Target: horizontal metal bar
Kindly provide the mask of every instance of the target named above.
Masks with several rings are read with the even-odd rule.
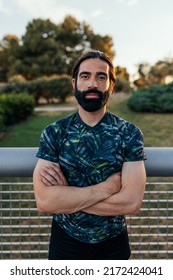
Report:
[[[160,254],[158,255],[163,254],[172,254],[173,252],[173,250],[141,250],[141,248],[138,252],[138,250],[136,251],[132,250],[132,253],[135,254],[139,254],[139,252],[142,257],[142,254]]]
[[[37,162],[36,153],[38,149],[36,146],[32,148],[0,148],[0,159],[1,157],[0,166],[0,177],[32,177],[33,171]],[[173,147],[145,147],[145,151],[147,158],[145,162],[146,171],[148,176],[153,177],[173,177]]]
[[[10,250],[6,251],[5,250],[1,251],[1,253],[6,254],[33,254],[37,253],[42,254],[46,254],[48,253],[47,250]]]
[[[27,236],[34,237],[40,236],[44,237],[46,236],[46,237],[50,235],[50,233],[22,233],[21,231],[20,236],[21,237],[29,237]],[[152,235],[153,237],[153,234],[147,233],[133,233],[129,232],[129,236],[132,238],[133,237],[148,237]],[[19,234],[17,233],[3,233],[2,232],[1,237],[19,237]],[[160,233],[156,236],[163,237],[173,237],[173,233]],[[130,226],[127,227],[130,229]]]
[[[156,216],[126,216],[126,220],[128,221],[129,220],[141,220],[139,221],[148,220],[156,220],[156,222],[160,222],[159,221],[164,219],[164,221],[166,217],[166,221],[171,220],[173,220],[173,216],[168,216],[164,217],[166,216],[154,215]],[[42,217],[38,216],[17,216],[12,218],[11,216],[5,216],[1,217],[1,220],[9,221],[14,220],[12,221],[17,221],[22,220],[20,221],[27,220],[37,220],[39,219],[40,221],[47,220],[51,220],[51,217],[43,216]],[[10,226],[12,225],[10,224],[9,224]]]
[[[173,202],[173,199],[168,199],[170,200],[166,199],[159,199],[161,198],[157,199],[151,199],[153,198],[149,199],[144,199],[143,202],[153,203],[157,202],[158,203],[163,203],[168,202],[166,203],[170,202],[169,203]]]
[[[30,242],[20,242],[20,246],[29,245],[39,245],[37,244],[42,245],[46,245],[49,243],[45,241],[46,242],[40,241],[42,242],[36,242],[32,241]],[[10,244],[11,245],[19,245],[19,242],[3,242],[3,245],[6,246]]]
[[[20,237],[36,237],[40,236],[45,237],[46,235],[46,237],[50,235],[47,233],[28,233],[30,234],[26,233],[20,233]],[[1,233],[1,237],[19,237],[19,234],[17,233]],[[47,228],[49,228],[48,226]],[[38,242],[39,244],[39,241]]]
[[[44,225],[37,225],[39,224],[35,225],[30,225],[26,224],[28,225],[19,225],[21,226],[17,225],[10,225],[11,230],[12,229],[16,228],[19,229],[34,228],[38,228],[36,229],[41,228],[43,229],[44,228],[46,228],[46,229],[50,227],[50,226],[46,224]],[[9,228],[9,225],[1,225],[1,229],[2,228],[4,229]]]
[[[23,212],[27,211],[31,212],[32,211],[37,212],[37,209],[35,208],[28,208],[30,207],[26,208],[21,208],[23,207],[19,208],[20,207],[16,208],[11,208],[7,207],[9,208],[0,208],[0,211],[4,212],[7,211],[18,211]],[[145,208],[141,208],[141,211],[150,211],[148,210],[153,211],[158,211],[156,212],[160,211],[158,212],[163,211],[167,211],[168,209],[168,208],[162,208],[158,207],[160,208],[154,208],[149,207]],[[169,211],[173,211],[173,208],[170,208],[169,206],[169,210]]]
[[[163,194],[167,193],[169,194],[173,194],[173,191],[171,190],[159,190],[161,189],[155,190],[148,190],[146,186],[146,188],[145,193],[148,194]],[[166,182],[163,184],[160,183],[162,182],[157,182],[157,184],[152,184],[151,182],[151,184],[147,182],[146,185],[153,186],[155,189],[155,186],[161,185],[160,186],[164,185],[165,186],[170,186],[168,185],[172,186],[173,184],[173,182]],[[19,194],[19,190],[15,190],[15,188],[14,189],[10,189],[10,193],[13,194]],[[9,194],[9,190],[1,190],[1,194]],[[27,193],[31,195],[35,193],[34,192],[33,190],[27,190]],[[24,190],[20,189],[20,194],[26,194],[26,190]],[[11,187],[15,187],[16,185],[15,183],[10,183]],[[0,186],[7,185],[8,187],[8,184],[4,184],[3,182],[0,182]],[[24,183],[22,182],[20,182],[20,186],[22,185],[23,187]]]
[[[168,207],[170,208],[169,209],[167,208],[159,208],[161,207],[157,208],[150,208],[152,207],[144,208],[142,207],[140,211],[150,211],[148,210],[153,211],[160,211],[158,212],[163,211],[169,211],[167,210],[172,211],[173,211],[173,208]]]
[[[140,229],[145,229],[143,228],[151,229],[149,228],[155,229],[153,228],[157,229],[161,228],[162,229],[166,228],[167,230],[167,228],[172,229],[173,227],[173,225],[164,225],[160,224],[162,225],[140,225]],[[139,225],[130,225],[130,228],[139,228]]]
[[[134,246],[139,245],[140,243],[141,248],[144,246],[153,245],[151,246],[160,245],[158,246],[163,245],[161,246],[168,245],[173,245],[173,242],[152,242],[148,241],[150,242],[141,242],[143,243],[137,242],[131,242],[130,244]],[[50,243],[46,241],[45,242],[41,241],[43,242],[34,242],[30,241],[32,242],[20,242],[20,246],[33,245],[47,245]],[[19,242],[3,242],[3,246],[9,246],[9,244],[12,245],[19,245]]]
[[[20,229],[33,228],[31,229],[39,228],[43,228],[41,229],[46,228],[46,229],[51,226],[49,226],[45,224],[46,225],[27,225],[29,224],[25,225],[1,225],[1,228],[4,229],[9,229],[9,226],[10,226],[11,229],[16,229],[14,228]],[[147,229],[151,229],[149,228],[155,229],[153,228],[158,229],[160,228],[163,229],[167,228],[172,229],[173,227],[173,225],[161,225],[155,224],[157,225],[152,225],[148,224],[150,225],[130,225],[130,228],[134,228]]]
[[[19,199],[21,200],[17,199],[9,198],[11,199],[3,199],[3,204],[5,202],[9,202],[10,200],[10,203],[14,203],[18,202],[16,203],[21,204],[21,202],[28,202],[26,203],[30,202],[28,203],[35,202],[35,199],[29,199],[31,198],[27,199]],[[25,193],[26,195],[26,192]]]
[[[14,200],[11,196],[9,199],[3,199],[3,202],[9,202],[10,200],[10,203],[14,203],[18,202],[20,204],[22,202],[27,202],[28,204],[28,200],[31,204],[31,202],[35,202],[35,199],[29,199],[31,198],[27,199],[20,199],[20,200],[15,198]],[[143,202],[148,202],[152,203],[159,202],[159,203],[166,202],[173,202],[173,199],[168,199],[170,200],[166,199],[159,199],[150,198],[146,199],[143,199]],[[25,193],[26,195],[26,192]]]
[[[155,246],[156,245],[160,245],[158,246],[163,245],[173,245],[173,242],[159,242],[161,241],[157,242],[153,242],[149,241],[150,242],[141,242],[143,243],[137,242],[131,242],[131,245],[139,245],[140,243],[141,248],[143,246],[150,245]]]
[[[173,220],[173,217],[172,216],[168,216],[164,217],[166,216],[162,216],[158,215],[160,216],[132,216],[130,217],[126,216],[126,220],[141,220],[139,221],[144,220],[149,220],[153,219],[151,220],[156,220],[156,218],[158,222],[159,221],[166,218],[166,220]]]
[[[149,233],[131,233],[129,232],[130,237],[140,237],[138,236],[143,237],[148,237],[152,235],[153,236],[152,232],[151,234]],[[157,236],[162,237],[173,237],[173,232],[172,234],[170,233],[159,233],[159,235]],[[130,226],[127,227],[130,228]]]
[[[0,251],[4,254],[33,254],[37,253],[42,254],[46,254],[48,253],[47,250],[31,250],[33,251],[29,250],[7,250],[9,251],[2,250],[4,251]],[[133,255],[134,254],[138,254],[140,253],[141,257],[142,255],[143,254],[160,254],[158,255],[163,254],[172,254],[173,252],[173,250],[164,250],[160,251],[158,250],[141,250],[140,248],[140,252],[139,250],[132,250]]]
[[[27,211],[31,212],[32,211],[37,212],[37,208],[28,208],[30,207],[26,208],[22,208],[24,207],[18,208],[20,207],[16,208],[12,207],[14,208],[7,207],[9,208],[1,208],[0,210],[3,211],[21,211],[19,212]]]
[[[5,216],[1,217],[1,220],[7,220],[5,221],[10,220],[14,220],[12,221],[17,220],[19,221],[19,219],[22,220],[39,220],[37,219],[42,220],[48,220],[50,219],[51,221],[51,217],[47,216],[17,216],[13,217],[9,216]]]

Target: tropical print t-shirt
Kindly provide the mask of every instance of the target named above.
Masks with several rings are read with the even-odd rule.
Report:
[[[143,144],[143,137],[139,128],[107,111],[104,116],[97,125],[91,127],[84,123],[77,112],[46,127],[42,133],[40,140],[40,146],[36,157],[58,163],[70,186],[84,187],[96,184],[106,180],[111,175],[122,170],[123,163],[130,161],[139,161],[145,159]],[[124,216],[120,215],[116,216],[100,216],[86,213],[82,211],[70,214],[53,214],[54,218],[63,229],[71,236],[83,242],[94,243],[102,241],[116,236],[125,230],[126,226]]]

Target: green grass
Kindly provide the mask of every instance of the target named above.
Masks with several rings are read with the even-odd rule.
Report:
[[[109,106],[111,111],[118,115],[119,116],[135,124],[142,130],[144,137],[144,142],[146,147],[169,147],[173,146],[173,123],[172,118],[173,120],[173,114],[164,114],[148,113],[132,112],[127,106],[127,99],[126,99],[119,102],[114,102]]]
[[[140,127],[143,133],[144,137],[144,142],[146,147],[168,147],[173,146],[173,124],[172,117],[173,119],[173,114],[163,114],[141,113],[131,112],[127,106],[127,96],[121,96],[115,95],[110,101],[108,107],[110,111],[123,118],[135,124]],[[1,139],[0,144],[1,147],[38,147],[39,143],[40,134],[45,126],[71,113],[69,112],[60,112],[50,113],[36,113],[26,121],[15,126],[8,131],[3,139]]]
[[[4,138],[0,141],[0,147],[38,147],[40,135],[45,126],[55,121],[60,118],[64,117],[68,113],[57,113],[51,114],[53,113],[47,114],[42,114],[35,114],[26,121],[12,127],[6,134]]]

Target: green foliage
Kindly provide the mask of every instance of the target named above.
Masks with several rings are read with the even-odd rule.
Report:
[[[4,111],[2,107],[0,105],[0,128],[3,128],[4,124]]]
[[[27,94],[23,93],[24,94],[13,94],[5,95],[7,94],[0,95],[0,108],[4,108],[0,110],[1,121],[5,126],[9,126],[20,122],[20,121],[24,120],[33,113],[34,106],[34,102],[32,97]]]
[[[128,82],[125,80],[119,77],[116,78],[115,88],[115,92],[123,92],[127,93],[131,92],[132,89],[131,88]]]
[[[144,137],[144,142],[146,147],[168,147],[172,146],[173,141],[172,124],[172,113],[165,114],[149,113],[134,112],[129,109],[127,105],[128,97],[127,95],[120,94],[116,94],[111,97],[108,109],[113,113],[122,118],[131,122],[135,124],[142,130]],[[52,112],[54,111],[50,111],[40,112],[36,113],[31,117],[24,122],[22,122],[12,128],[8,130],[8,132],[0,141],[0,147],[37,147],[39,144],[40,135],[45,126],[62,118],[72,113],[68,111],[61,112],[61,110]],[[21,135],[25,135],[25,137],[21,137]],[[58,108],[59,105],[55,106]]]
[[[65,102],[66,98],[70,95],[71,95],[72,89],[71,81],[69,77],[64,75],[58,78],[54,78],[47,81],[47,87],[54,98],[56,98],[60,99],[60,102]]]
[[[128,105],[131,110],[138,112],[143,112],[164,113],[173,113],[173,83],[170,83],[172,84],[155,86],[141,90],[139,90],[131,95],[131,96],[128,101]]]
[[[23,92],[28,93],[28,94],[33,96],[36,103],[38,103],[41,97],[45,98],[48,103],[51,99],[55,98],[59,100],[61,102],[65,102],[66,98],[71,94],[72,90],[71,80],[69,76],[65,75],[60,76],[56,75],[53,76],[48,78],[49,77],[43,77],[36,79],[32,81],[24,82],[15,82],[9,83],[3,87],[0,88],[0,93],[19,93]]]
[[[4,70],[8,79],[12,76],[20,74],[28,80],[33,80],[46,75],[49,76],[53,74],[58,74],[60,75],[65,74],[69,75],[71,72],[72,66],[75,60],[86,50],[90,48],[96,48],[109,54],[113,58],[115,54],[113,50],[113,39],[109,36],[103,36],[94,33],[90,26],[84,22],[80,22],[72,16],[66,16],[62,22],[57,25],[49,20],[50,19],[45,20],[38,18],[28,23],[25,33],[19,41],[10,40],[3,49],[2,59],[0,55],[0,62],[5,60]],[[0,76],[4,74],[0,72]]]
[[[134,85],[139,89],[139,88],[150,87],[154,85],[162,84],[166,84],[166,81],[170,79],[172,82],[173,74],[173,58],[170,57],[162,60],[157,61],[153,66],[152,64],[152,66],[147,63],[139,63],[138,66],[138,71],[139,77],[138,79],[134,81]]]

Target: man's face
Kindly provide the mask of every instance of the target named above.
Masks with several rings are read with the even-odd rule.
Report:
[[[98,110],[105,106],[111,93],[112,89],[110,82],[109,75],[109,65],[105,62],[99,59],[95,58],[96,59],[88,59],[84,61],[80,64],[79,71],[77,79],[72,81],[74,90],[75,92],[75,96],[80,106],[85,110],[89,112],[93,112]]]

